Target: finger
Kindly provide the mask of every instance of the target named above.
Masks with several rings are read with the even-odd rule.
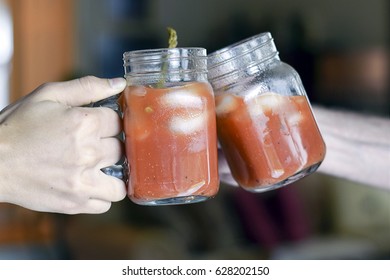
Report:
[[[116,164],[123,156],[124,152],[124,145],[119,139],[115,138],[104,138],[106,139],[101,139],[100,144],[100,158],[97,167],[99,170],[102,168]]]
[[[94,112],[97,114],[101,125],[100,126],[100,130],[99,134],[101,138],[116,136],[122,131],[122,121],[118,114],[114,111],[113,110],[108,108],[101,107],[99,108],[93,108]]]
[[[107,212],[111,207],[112,204],[111,201],[107,201],[98,199],[90,199],[79,209],[79,213],[92,214],[99,214]]]
[[[64,82],[49,83],[42,86],[36,90],[36,98],[40,98],[42,100],[49,100],[70,106],[82,106],[110,97],[123,91],[126,85],[126,80],[122,78],[107,79],[103,79],[92,76],[87,76],[81,78]]]
[[[97,176],[97,182],[92,186],[90,186],[89,195],[90,199],[97,199],[105,201],[114,202],[119,201],[125,198],[127,194],[125,184],[122,180],[105,174],[99,170]]]
[[[111,109],[103,107],[96,108],[86,107],[73,107],[67,110],[66,120],[71,126],[79,128],[83,135],[87,136],[92,134],[98,138],[96,139],[103,139],[109,137],[115,137],[119,135],[122,131],[122,121],[118,114]]]

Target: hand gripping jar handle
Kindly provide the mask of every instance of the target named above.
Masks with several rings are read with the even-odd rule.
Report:
[[[122,157],[116,164],[102,168],[101,171],[107,175],[109,175],[117,178],[122,180],[126,183],[128,180],[128,171],[127,162],[125,156],[122,156]],[[91,104],[90,107],[104,107],[109,108],[113,110],[122,118],[122,112],[119,105],[118,100],[120,94],[115,95],[102,100],[96,102]],[[119,139],[123,142],[124,140],[124,133],[122,132],[116,137]]]

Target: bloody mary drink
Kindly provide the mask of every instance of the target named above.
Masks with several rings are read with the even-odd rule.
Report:
[[[306,175],[306,172],[313,172],[323,160],[325,153],[325,146],[308,102],[306,96],[285,96],[268,92],[251,98],[247,98],[225,93],[216,97],[217,124],[219,140],[234,178],[242,187],[250,191],[262,191],[268,188],[275,188],[288,182],[294,181]]]
[[[219,182],[217,163],[217,147],[215,105],[212,87],[206,82],[191,82],[173,86],[159,88],[141,85],[128,86],[124,93],[124,126],[127,158],[129,167],[129,176],[128,195],[135,203],[148,205],[179,204],[201,201],[214,196],[218,192]]]

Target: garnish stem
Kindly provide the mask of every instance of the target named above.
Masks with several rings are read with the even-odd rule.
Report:
[[[176,31],[172,28],[171,27],[167,27],[168,35],[169,36],[168,43],[168,48],[176,48],[177,44],[178,44],[177,39],[177,35]],[[157,88],[162,88],[164,85],[165,79],[167,75],[168,69],[168,53],[163,57],[164,61],[162,69],[162,75],[160,80],[157,85]]]

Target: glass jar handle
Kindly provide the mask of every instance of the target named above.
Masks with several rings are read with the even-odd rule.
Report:
[[[101,171],[107,175],[115,177],[122,180],[127,183],[128,179],[128,167],[126,159],[124,155],[116,164],[102,168]],[[109,108],[113,110],[122,118],[122,112],[119,105],[118,100],[120,94],[118,94],[96,102],[89,105],[88,107],[104,107]],[[124,135],[122,131],[117,137],[119,140],[124,141]]]

